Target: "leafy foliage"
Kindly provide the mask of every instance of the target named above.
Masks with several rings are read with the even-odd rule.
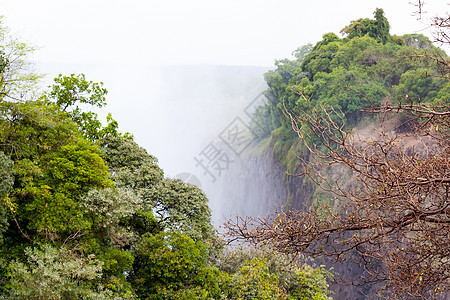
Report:
[[[367,19],[359,19],[353,22],[348,26],[341,30],[341,33],[345,34],[348,38],[362,37],[367,35],[372,38],[382,41],[384,44],[390,37],[389,32],[390,26],[386,18],[382,9],[377,9],[374,13],[374,20]]]
[[[226,291],[228,291],[228,297],[232,299],[250,297],[256,298],[261,297],[274,297],[278,299],[330,299],[329,295],[327,279],[332,278],[332,274],[322,267],[314,268],[305,263],[306,259],[299,255],[295,256],[272,251],[271,249],[262,247],[244,247],[240,246],[233,249],[226,249],[219,258],[217,265],[219,269],[231,275],[226,284]]]
[[[60,75],[54,79],[55,82],[49,95],[50,98],[56,99],[56,104],[62,108],[62,111],[66,111],[70,107],[76,104],[89,104],[95,106],[101,107],[106,104],[105,95],[107,94],[107,90],[101,87],[103,83],[98,84],[91,81],[88,82],[83,74],[76,76],[73,74],[69,76],[64,76]]]
[[[27,258],[26,264],[16,260],[11,263],[9,267],[9,275],[11,279],[9,286],[9,293],[6,299],[63,299],[86,298],[107,299],[107,295],[97,291],[96,283],[101,278],[102,262],[95,259],[93,254],[86,258],[78,257],[65,249],[58,250],[48,245],[44,245],[42,251],[35,248],[28,248],[24,251]]]
[[[6,230],[8,226],[7,213],[10,210],[14,210],[15,208],[11,202],[10,198],[8,196],[9,191],[11,190],[14,182],[13,173],[13,162],[2,152],[0,152],[0,201],[1,199],[0,208],[0,245],[3,241],[3,234]]]
[[[108,166],[111,178],[116,184],[116,186],[130,188],[138,192],[142,189],[146,190],[150,190],[154,189],[156,184],[163,179],[163,172],[157,164],[157,159],[153,156],[148,154],[146,150],[140,147],[131,138],[108,135],[98,141],[102,152],[102,157]]]
[[[163,227],[173,230],[183,232],[197,240],[200,239],[205,239],[209,237],[213,234],[213,230],[210,221],[211,212],[207,204],[208,199],[204,193],[199,188],[185,183],[180,180],[165,179],[161,181],[152,197],[152,201],[154,206],[155,212],[159,219]]]
[[[247,262],[241,267],[237,271],[232,278],[229,284],[229,292],[227,296],[232,299],[287,299],[287,296],[279,286],[278,278],[274,274],[270,274],[265,259],[256,259],[256,258]]]
[[[108,135],[115,136],[120,135],[118,131],[118,124],[109,113],[107,117],[107,124],[104,128],[98,119],[97,114],[91,111],[83,111],[87,106],[102,107],[106,104],[106,97],[107,91],[103,86],[103,82],[97,83],[86,80],[84,74],[65,76],[61,75],[54,79],[55,83],[52,87],[51,91],[46,93],[42,98],[54,100],[56,105],[64,112],[67,111],[71,119],[77,123],[83,136],[88,139],[94,141]],[[124,137],[131,137],[127,132]]]
[[[220,294],[218,283],[220,272],[215,268],[207,265],[207,245],[201,241],[195,241],[189,237],[183,234],[162,232],[155,235],[144,235],[143,240],[139,245],[136,255],[135,268],[135,272],[132,276],[132,281],[137,290],[137,294],[142,298],[147,297],[150,299],[178,299],[185,294],[198,294],[208,296],[208,298],[218,298]]]
[[[12,161],[2,152],[0,152],[0,197],[3,197],[8,194],[12,187],[14,182],[13,173],[13,161]]]
[[[91,107],[104,107],[107,91],[102,84],[86,80],[85,75],[58,76],[50,90],[30,100],[27,95],[40,93],[31,86],[39,84],[36,76],[23,71],[25,64],[24,55],[33,49],[17,41],[5,44],[6,39],[0,39],[0,225],[0,291],[2,299],[128,299],[132,298],[155,299],[219,299],[235,297],[234,286],[241,288],[240,295],[251,295],[257,288],[258,279],[265,283],[264,297],[285,297],[285,287],[277,279],[284,272],[268,273],[264,260],[250,258],[231,274],[214,266],[224,248],[211,223],[211,213],[206,195],[199,188],[174,179],[166,178],[157,164],[157,159],[134,142],[132,135],[120,133],[118,124],[109,114],[104,127]],[[296,51],[297,62],[282,61],[278,63],[286,85],[308,50],[308,46]],[[7,30],[0,25],[0,37],[7,36]],[[326,281],[319,279],[318,289]],[[305,277],[313,279],[315,275],[311,273]],[[300,289],[310,289],[305,284]],[[11,50],[7,56],[5,49]]]

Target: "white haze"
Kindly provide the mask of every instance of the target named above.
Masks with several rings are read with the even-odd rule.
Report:
[[[398,34],[420,32],[429,35],[428,18],[449,9],[444,0],[433,0],[425,1],[427,13],[421,21],[410,15],[417,9],[408,2],[415,3],[419,0],[373,0],[369,1],[353,0],[319,0],[313,1],[291,0],[91,0],[0,0],[0,14],[5,16],[8,25],[25,39],[42,48],[35,57],[39,61],[63,63],[178,64],[214,64],[271,66],[276,58],[285,58],[300,45],[318,41],[325,32],[336,32],[357,18],[372,17],[375,8],[383,8],[391,26],[391,33]]]
[[[171,177],[184,172],[196,175],[210,197],[216,221],[232,213],[263,215],[266,208],[282,203],[278,198],[283,197],[283,190],[270,192],[267,187],[276,190],[276,180],[280,180],[280,174],[262,176],[250,184],[242,176],[250,174],[257,179],[257,174],[236,169],[239,164],[233,164],[234,173],[225,175],[213,184],[193,159],[211,142],[217,140],[219,135],[236,117],[245,118],[244,109],[265,87],[262,74],[273,66],[274,60],[290,57],[292,51],[304,44],[317,42],[325,32],[337,32],[352,20],[363,17],[372,17],[376,7],[383,8],[391,26],[391,35],[417,32],[430,35],[426,18],[420,21],[410,14],[416,9],[407,1],[372,1],[350,0],[334,1],[194,0],[121,0],[74,0],[0,0],[0,12],[5,16],[4,23],[11,28],[12,33],[41,48],[33,57],[38,72],[48,74],[44,84],[51,84],[51,79],[59,74],[84,73],[89,80],[102,81],[109,92],[107,108],[98,111],[103,119],[109,111],[119,123],[121,130],[133,133],[137,142],[158,158],[166,174]],[[428,17],[447,8],[442,2],[429,0],[426,7]],[[263,172],[269,170],[270,162],[262,166],[252,162],[244,162],[241,168],[254,168]],[[223,185],[231,182],[239,187]],[[226,176],[236,176],[231,180],[226,180]],[[234,189],[242,195],[230,193]],[[268,176],[272,182],[263,182]]]

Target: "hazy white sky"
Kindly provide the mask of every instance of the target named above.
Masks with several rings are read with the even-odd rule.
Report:
[[[427,20],[419,21],[411,15],[415,8],[410,3],[416,0],[276,0],[87,0],[0,0],[0,14],[6,16],[5,23],[12,31],[33,44],[42,47],[35,57],[41,62],[78,63],[104,62],[109,63],[192,64],[216,64],[272,66],[274,59],[289,57],[292,51],[303,44],[317,42],[325,32],[337,32],[351,21],[363,17],[372,17],[376,7],[383,8],[391,26],[391,33],[398,34],[420,32],[428,35]],[[445,0],[428,0],[425,7],[430,18],[436,12],[449,10]]]

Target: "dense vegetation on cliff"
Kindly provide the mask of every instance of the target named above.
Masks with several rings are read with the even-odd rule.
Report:
[[[210,219],[211,214],[205,194],[198,188],[175,179],[165,178],[154,157],[136,143],[131,134],[119,132],[117,122],[109,115],[105,126],[90,108],[105,106],[107,91],[102,84],[89,81],[82,75],[59,76],[48,90],[42,93],[34,87],[39,85],[39,76],[28,71],[25,55],[33,49],[10,36],[4,26],[0,25],[0,269],[0,299],[235,299],[240,298],[277,299],[328,299],[328,285],[326,279],[330,274],[322,268],[313,268],[287,255],[275,255],[264,250],[227,249],[217,236]]]
[[[348,128],[360,127],[369,121],[368,116],[362,109],[389,103],[393,104],[409,102],[407,97],[421,103],[431,102],[436,104],[448,101],[448,93],[450,85],[447,80],[441,77],[439,66],[434,60],[420,58],[416,56],[446,56],[444,52],[432,44],[427,37],[420,34],[406,34],[402,36],[389,36],[389,25],[381,9],[376,9],[374,19],[358,19],[340,31],[345,36],[341,39],[334,33],[323,34],[323,39],[313,46],[309,44],[301,47],[293,52],[295,59],[287,59],[277,60],[275,64],[276,68],[266,73],[265,78],[269,88],[265,93],[269,104],[258,109],[254,122],[254,129],[259,136],[270,140],[269,145],[280,162],[288,173],[295,174],[299,171],[297,155],[307,159],[309,153],[302,145],[292,127],[290,119],[285,115],[287,110],[300,114],[308,110],[321,107],[334,110],[345,115],[341,122]],[[305,189],[309,189],[309,193],[296,197],[295,187],[290,189],[289,203],[296,208],[301,206],[298,202],[305,202],[310,203],[321,196],[314,194],[315,186],[301,180],[295,183]],[[287,182],[297,179],[287,177]]]

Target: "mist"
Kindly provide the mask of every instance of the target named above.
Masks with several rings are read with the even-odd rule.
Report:
[[[65,75],[82,73],[86,75],[87,80],[104,83],[104,87],[108,90],[106,107],[95,110],[103,122],[109,112],[119,122],[119,131],[133,134],[136,142],[157,158],[166,177],[178,178],[202,188],[208,196],[215,226],[219,227],[224,220],[235,215],[248,216],[265,216],[284,203],[285,193],[282,181],[283,171],[273,162],[270,153],[261,154],[258,159],[250,153],[257,151],[257,138],[248,127],[253,110],[259,105],[264,104],[265,99],[261,94],[267,87],[262,76],[270,67],[207,65],[168,65],[74,64],[53,64],[36,62],[36,68],[39,72],[47,74],[44,80],[46,86],[51,85],[53,78],[61,74]],[[231,140],[233,132],[241,135],[234,141],[241,143],[233,144]]]

